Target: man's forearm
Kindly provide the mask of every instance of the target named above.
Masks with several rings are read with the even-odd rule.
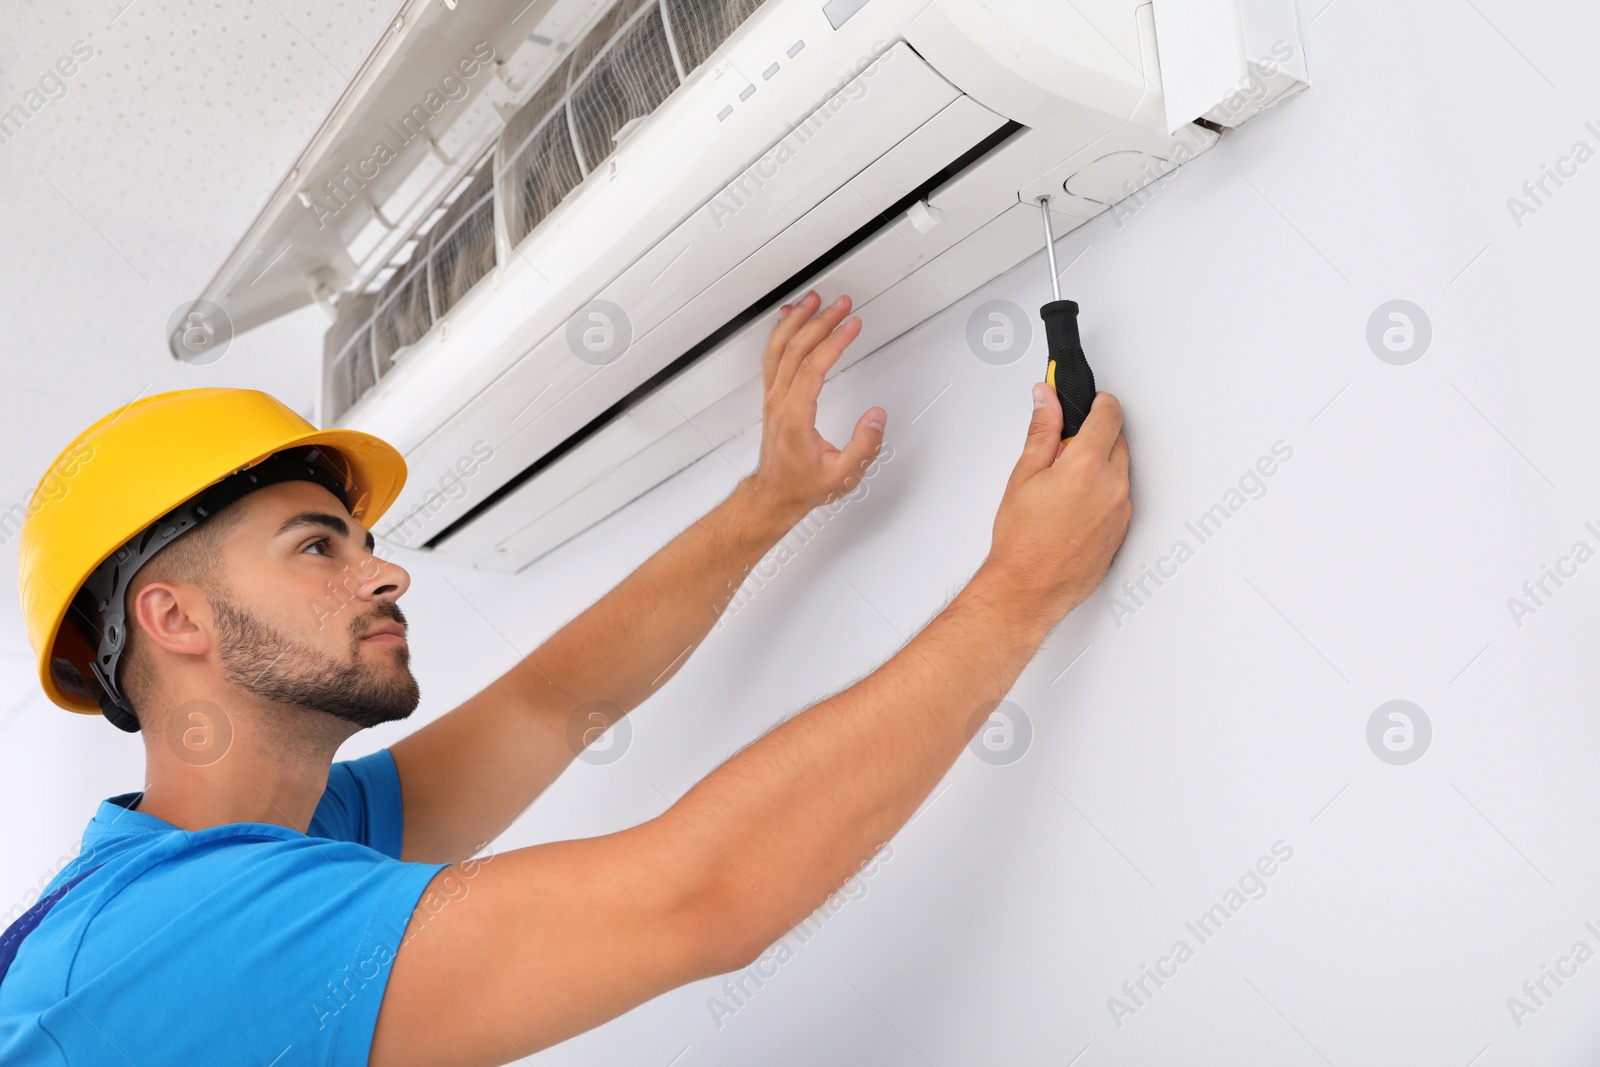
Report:
[[[709,775],[660,818],[688,822],[717,854],[707,860],[724,865],[729,936],[763,948],[815,908],[849,872],[898,830],[953,763],[994,705],[1008,692],[1049,631],[1053,621],[999,573],[981,568],[964,590],[908,644],[869,677],[778,726]]]
[[[591,700],[606,700],[626,712],[642,702],[681,667],[695,647],[703,640],[750,570],[802,516],[793,506],[769,500],[746,478],[717,506],[659,550],[596,603],[562,627],[516,668],[522,685],[547,692],[537,703],[564,713]]]

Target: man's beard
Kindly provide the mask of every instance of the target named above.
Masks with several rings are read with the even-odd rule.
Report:
[[[350,659],[342,660],[288,638],[255,615],[232,606],[226,593],[211,600],[219,629],[220,656],[226,680],[263,700],[324,713],[365,728],[409,717],[420,701],[418,684],[408,668],[409,652],[405,645],[396,646],[402,671],[376,670],[360,660],[359,636],[383,618],[404,623],[404,616],[393,601],[376,601],[370,615],[353,619],[349,631],[352,644]]]

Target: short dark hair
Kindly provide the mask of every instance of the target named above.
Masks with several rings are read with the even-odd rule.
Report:
[[[225,590],[222,562],[222,545],[231,531],[238,526],[244,515],[241,499],[223,508],[152,556],[130,580],[124,603],[126,638],[117,680],[122,692],[136,711],[149,698],[155,682],[154,665],[145,648],[145,639],[134,615],[134,603],[139,593],[150,584],[157,581],[197,585],[211,598]]]

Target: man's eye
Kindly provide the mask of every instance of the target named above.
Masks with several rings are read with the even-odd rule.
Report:
[[[328,550],[331,546],[331,539],[327,537],[323,537],[312,542],[307,546],[307,550],[314,548],[319,548],[323,550],[322,554],[326,555]]]

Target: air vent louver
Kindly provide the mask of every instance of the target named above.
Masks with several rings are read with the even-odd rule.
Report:
[[[484,165],[468,188],[452,205],[434,228],[431,254],[432,318],[434,322],[448,313],[470,289],[493,269],[496,263],[496,250],[494,226],[494,188],[492,167]]]
[[[497,191],[510,246],[516,248],[615,148],[615,137],[629,122],[649,115],[761,5],[762,0],[622,0],[602,16],[506,124],[492,156],[437,220],[418,229],[409,259],[398,264],[378,293],[343,298],[326,344],[331,356],[327,420],[337,419],[391,370],[406,348],[419,340],[497,265],[494,218]]]
[[[396,354],[425,335],[432,322],[428,301],[427,273],[430,262],[425,243],[420,241],[415,247],[411,259],[394,274],[379,293],[377,312],[373,321],[373,356],[379,376],[386,374],[393,364]]]
[[[582,74],[569,97],[577,146],[586,169],[593,171],[614,150],[613,136],[630,120],[650,114],[679,84],[658,5],[650,0],[630,19]]]
[[[497,264],[497,253],[494,229],[494,190],[491,161],[486,159],[470,182],[434,222],[409,243],[410,257],[398,265],[378,293],[347,297],[340,301],[337,317],[325,343],[333,353],[327,419],[337,419],[393,367],[400,354],[419,339]]]
[[[509,241],[514,247],[581,182],[583,174],[575,155],[565,107],[566,89],[572,61],[570,56],[522,109],[516,113],[501,136],[497,183],[502,190]]]
[[[343,299],[339,306],[339,315],[325,337],[325,359],[331,368],[327,402],[330,418],[336,418],[377,382],[372,358],[370,318],[377,302],[375,294],[357,294]]]
[[[762,0],[665,0],[674,43],[686,71],[693,70],[707,60],[728,37],[761,6]]]

